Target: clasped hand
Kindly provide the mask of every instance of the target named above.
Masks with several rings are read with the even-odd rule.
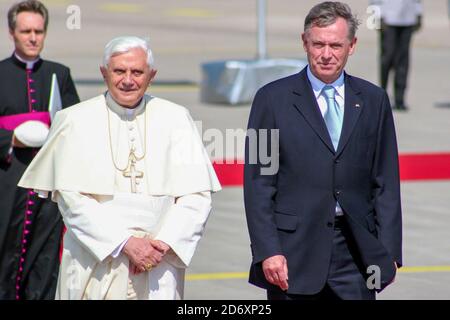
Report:
[[[132,236],[127,242],[124,247],[122,252],[129,258],[130,264],[129,268],[131,274],[138,274],[144,272],[148,270],[148,266],[155,267],[159,264],[166,253],[170,250],[170,246],[160,240],[154,240],[146,238],[138,238]]]

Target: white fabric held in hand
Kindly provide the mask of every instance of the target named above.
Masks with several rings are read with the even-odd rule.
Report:
[[[23,123],[17,127],[14,131],[15,136],[19,140],[24,144],[29,147],[41,147],[45,143],[49,130],[48,126],[40,121],[31,120]]]

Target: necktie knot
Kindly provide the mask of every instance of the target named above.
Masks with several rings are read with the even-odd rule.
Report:
[[[335,96],[335,88],[332,86],[325,86],[322,91],[327,99],[331,99],[334,100]]]

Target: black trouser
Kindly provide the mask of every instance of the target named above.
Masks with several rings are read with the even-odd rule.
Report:
[[[308,295],[288,294],[280,290],[267,290],[267,296],[269,300],[338,300],[342,299],[355,300],[375,300],[375,290],[369,290],[366,283],[365,275],[365,271],[358,253],[355,243],[344,217],[338,217],[335,224],[332,255],[331,257],[327,282],[324,288],[318,294]]]
[[[414,31],[414,26],[385,26],[382,31],[382,35],[381,39],[382,43],[381,52],[381,86],[386,90],[390,71],[393,70],[395,74],[394,77],[394,88],[395,106],[404,106],[404,97],[407,84],[407,80],[409,65],[409,53],[411,38]]]

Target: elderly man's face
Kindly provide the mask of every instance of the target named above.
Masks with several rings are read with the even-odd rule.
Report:
[[[23,59],[28,60],[33,60],[38,57],[43,48],[46,33],[44,28],[45,24],[44,18],[40,14],[32,12],[20,12],[16,18],[15,30],[9,30],[11,38],[14,42],[16,54]]]
[[[302,34],[303,46],[307,54],[309,65],[312,72],[319,79],[326,83],[332,83],[338,78],[345,66],[349,55],[353,54],[356,42],[356,38],[350,41],[348,38],[348,25],[345,19],[337,17],[336,22],[326,27],[322,27],[312,26],[307,32]]]
[[[156,73],[156,70],[150,68],[147,63],[147,54],[142,48],[134,48],[126,52],[113,55],[110,59],[107,67],[102,67],[100,68],[110,94],[117,103],[126,108],[132,108],[136,107],[144,95],[147,88],[153,79]]]

